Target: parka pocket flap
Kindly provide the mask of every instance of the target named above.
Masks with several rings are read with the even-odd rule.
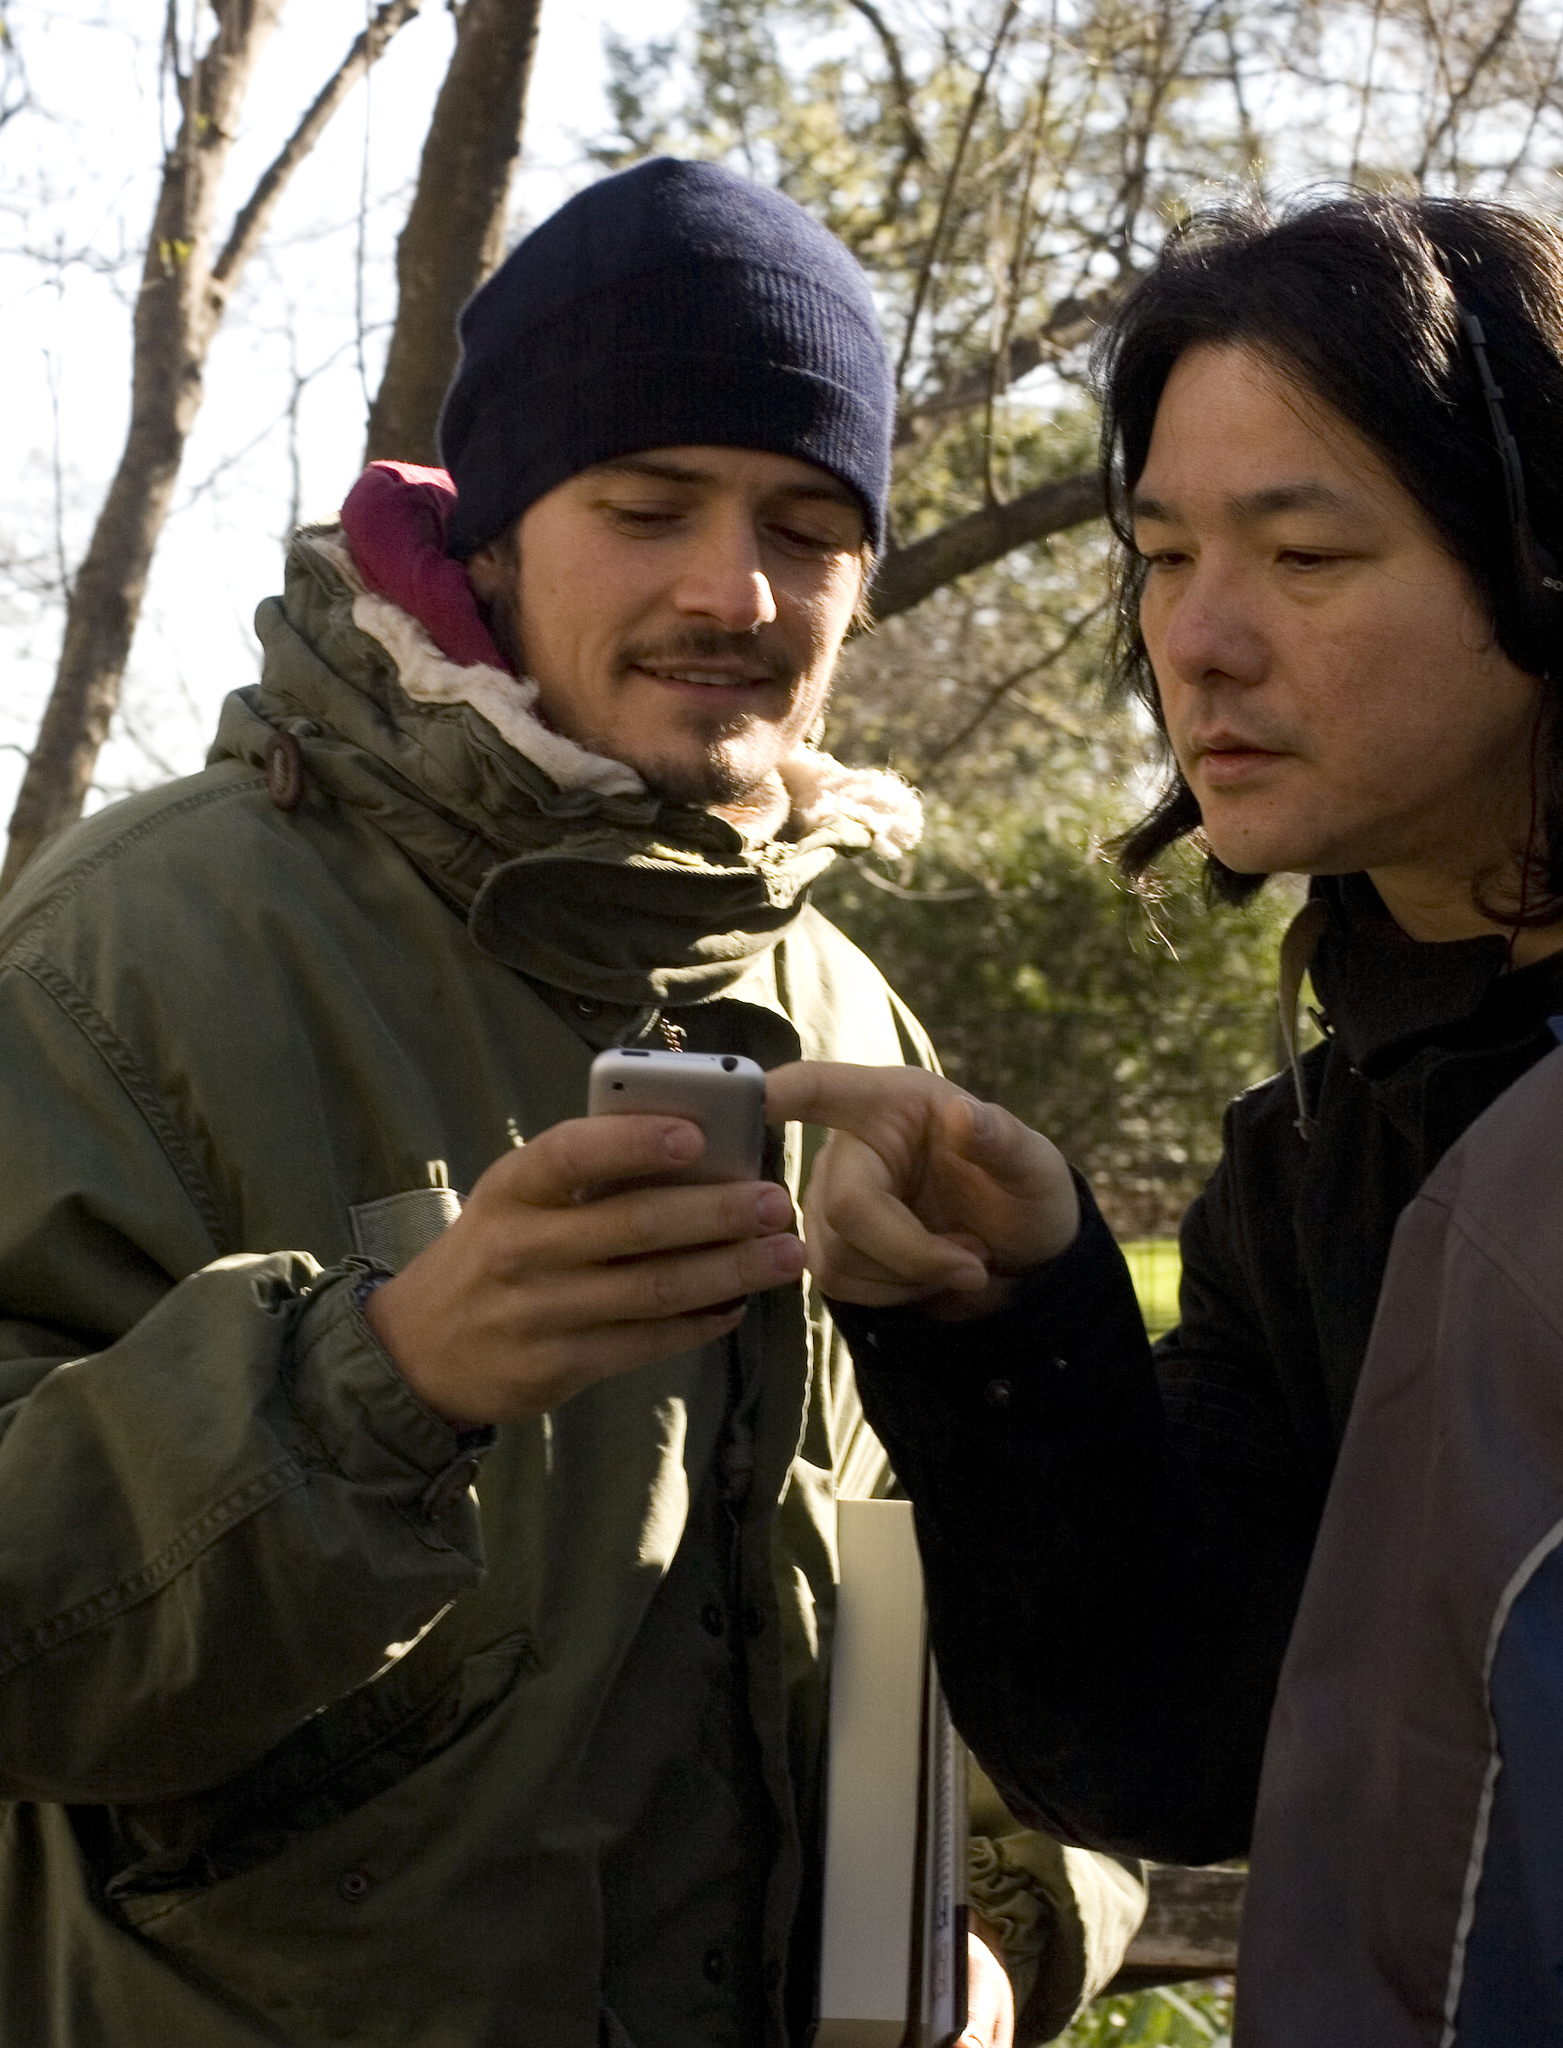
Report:
[[[398,1272],[446,1230],[461,1213],[461,1198],[449,1187],[433,1186],[415,1188],[351,1207],[350,1214],[355,1246],[360,1255]]]
[[[136,1925],[167,1907],[170,1895],[198,1892],[263,1864],[301,1836],[321,1830],[403,1783],[481,1723],[539,1661],[530,1631],[518,1630],[467,1657],[421,1700],[400,1686],[397,1669],[313,1716],[246,1774],[211,1793],[143,1808],[95,1809],[109,1825],[97,1835],[100,1884],[128,1921]]]

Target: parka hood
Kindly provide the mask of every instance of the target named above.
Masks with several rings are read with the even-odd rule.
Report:
[[[262,602],[255,622],[266,653],[261,684],[229,698],[212,754],[266,764],[280,730],[298,742],[308,783],[367,812],[467,921],[476,944],[508,965],[573,993],[617,1003],[692,1003],[721,993],[778,940],[805,904],[807,889],[841,851],[895,856],[915,843],[921,828],[920,800],[908,785],[886,771],[849,769],[815,748],[803,748],[781,770],[794,803],[786,837],[753,844],[712,812],[663,800],[627,765],[594,753],[542,723],[535,682],[486,665],[460,666],[446,657],[416,617],[366,585],[338,527],[299,533],[290,549],[284,595]]]

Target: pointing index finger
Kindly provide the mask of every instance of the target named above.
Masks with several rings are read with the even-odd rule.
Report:
[[[774,1123],[797,1121],[862,1134],[876,1117],[911,1090],[932,1101],[953,1090],[953,1085],[919,1069],[822,1062],[797,1062],[772,1070],[767,1076],[767,1119]]]

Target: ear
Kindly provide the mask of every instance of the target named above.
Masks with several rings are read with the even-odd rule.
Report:
[[[466,568],[469,581],[476,597],[485,604],[492,604],[506,588],[508,565],[493,541],[478,549],[467,561]]]

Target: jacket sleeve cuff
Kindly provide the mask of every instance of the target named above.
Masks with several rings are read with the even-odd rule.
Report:
[[[311,1289],[294,1336],[290,1390],[293,1405],[333,1468],[351,1484],[369,1489],[389,1500],[415,1524],[437,1524],[464,1504],[482,1456],[497,1437],[494,1428],[457,1431],[430,1410],[416,1395],[374,1337],[362,1313],[362,1283],[371,1267],[356,1259],[321,1275]]]
[[[1076,1174],[1081,1210],[1080,1230],[1068,1249],[1024,1278],[1004,1308],[984,1318],[943,1322],[914,1307],[881,1311],[832,1301],[831,1313],[852,1351],[866,1406],[877,1408],[884,1397],[900,1408],[912,1380],[922,1389],[918,1406],[931,1402],[956,1420],[1013,1433],[1033,1427],[1046,1430],[1100,1408],[1143,1399],[1149,1382],[1148,1341],[1127,1265],[1084,1180]]]

